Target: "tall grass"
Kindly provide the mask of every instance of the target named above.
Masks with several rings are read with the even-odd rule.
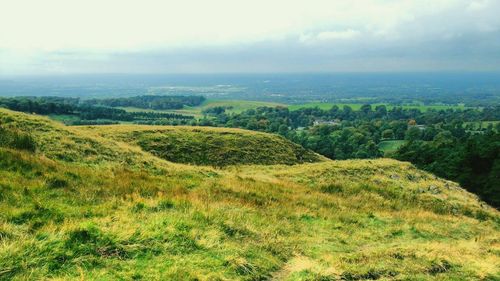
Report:
[[[0,146],[5,147],[16,149],[29,151],[34,152],[36,149],[36,143],[32,136],[28,134],[19,132],[14,130],[9,130],[0,126]]]
[[[219,169],[173,164],[144,152],[138,147],[118,141],[82,128],[65,128],[32,116],[5,113],[19,129],[34,122],[40,125],[32,133],[39,146],[35,153],[0,146],[0,280],[323,280],[497,280],[500,276],[500,217],[498,212],[478,200],[455,184],[418,170],[409,164],[387,159],[346,161],[332,161],[295,165],[238,165]],[[71,158],[61,159],[55,151],[64,145]],[[109,150],[108,154],[100,155],[85,154],[87,150],[99,152]]]

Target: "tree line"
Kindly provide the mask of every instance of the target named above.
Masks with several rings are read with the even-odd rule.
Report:
[[[95,105],[84,102],[82,102],[77,98],[43,97],[14,97],[12,98],[0,98],[0,107],[4,107],[12,110],[29,113],[34,113],[44,115],[69,115],[77,117],[77,120],[69,121],[71,125],[86,125],[109,124],[117,123],[118,121],[139,122],[146,123],[159,120],[181,120],[190,120],[194,117],[173,113],[141,111],[135,112],[129,112],[122,109],[99,105]]]
[[[201,96],[164,96],[148,95],[139,96],[123,98],[93,99],[84,101],[85,104],[102,106],[113,107],[133,107],[145,109],[163,110],[174,109],[181,109],[185,106],[195,106],[199,105],[205,101],[205,97]]]

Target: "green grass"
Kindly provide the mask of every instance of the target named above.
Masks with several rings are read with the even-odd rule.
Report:
[[[79,127],[67,127],[46,118],[0,110],[0,126],[21,134],[29,133],[36,143],[36,153],[0,145],[0,280],[269,280],[474,280],[497,280],[500,276],[500,214],[454,183],[437,178],[406,163],[388,159],[368,160],[330,161],[292,165],[235,165],[222,169],[173,163],[145,151],[129,138],[121,140],[106,133]],[[142,131],[141,126],[124,126],[131,130]]]
[[[266,165],[279,164],[292,164],[323,161],[325,158],[305,149],[299,145],[291,142],[280,136],[238,129],[201,127],[171,126],[139,126],[112,125],[108,126],[92,126],[83,129],[95,132],[104,137],[138,145],[144,150],[154,155],[172,162],[201,165],[224,166],[242,164],[262,164]]]
[[[385,154],[392,153],[399,149],[406,141],[402,140],[387,140],[385,141],[381,141],[379,144],[379,149]]]
[[[232,107],[226,110],[227,113],[240,113],[246,110],[253,109],[260,107],[271,107],[282,106],[287,107],[291,110],[297,110],[301,108],[309,108],[318,107],[324,110],[329,110],[333,105],[337,105],[341,110],[344,105],[350,106],[354,110],[359,110],[363,103],[328,103],[316,102],[300,104],[288,105],[279,103],[255,101],[237,100],[217,100],[207,99],[202,105],[193,107],[187,107],[183,109],[175,110],[160,110],[156,112],[174,113],[193,116],[197,118],[203,117],[202,111],[215,106]],[[431,109],[437,110],[450,109],[465,109],[464,105],[403,105],[402,107],[406,109],[415,108],[424,111]],[[123,107],[121,108],[131,112],[138,111],[156,111],[130,107]],[[395,105],[384,104],[388,109],[392,109]],[[382,105],[382,103],[371,104],[373,109],[378,105]]]
[[[256,101],[236,100],[207,100],[200,108],[202,110],[218,106],[229,107],[233,107],[225,111],[231,113],[239,113],[246,110],[250,109],[254,109],[260,107],[268,107],[285,106],[284,104],[269,102]]]
[[[72,115],[66,115],[62,114],[60,115],[54,114],[50,114],[52,115],[47,116],[53,120],[58,121],[63,123],[67,123],[75,121],[80,121],[80,119],[78,116]]]

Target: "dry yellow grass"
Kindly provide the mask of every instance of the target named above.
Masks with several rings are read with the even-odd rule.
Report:
[[[31,132],[40,148],[35,154],[0,147],[0,279],[9,280],[121,280],[293,280],[498,280],[500,264],[500,216],[498,211],[486,205],[454,183],[437,178],[406,163],[388,159],[368,160],[328,161],[296,165],[239,165],[218,169],[171,163],[144,151],[132,142],[123,142],[117,135],[133,131],[150,130],[152,127],[68,128],[43,118],[0,110],[1,125]],[[153,130],[166,130],[170,128],[157,127]],[[174,130],[197,130],[189,127]]]

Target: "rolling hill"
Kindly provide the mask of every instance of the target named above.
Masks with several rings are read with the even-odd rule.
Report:
[[[498,280],[500,276],[500,214],[457,185],[417,169],[408,163],[388,159],[335,161],[327,160],[274,136],[240,130],[133,126],[67,127],[46,118],[0,109],[0,251],[0,280],[289,280]],[[199,145],[209,154],[224,155],[230,165],[222,165],[194,150]]]
[[[307,162],[319,162],[327,159],[287,140],[280,136],[238,129],[201,127],[171,126],[112,125],[110,126],[98,126],[86,127],[81,129],[97,133],[103,137],[112,139],[122,142],[135,144],[151,154],[172,162],[202,165],[223,166],[241,164],[260,164],[264,165],[281,164],[295,164]]]

